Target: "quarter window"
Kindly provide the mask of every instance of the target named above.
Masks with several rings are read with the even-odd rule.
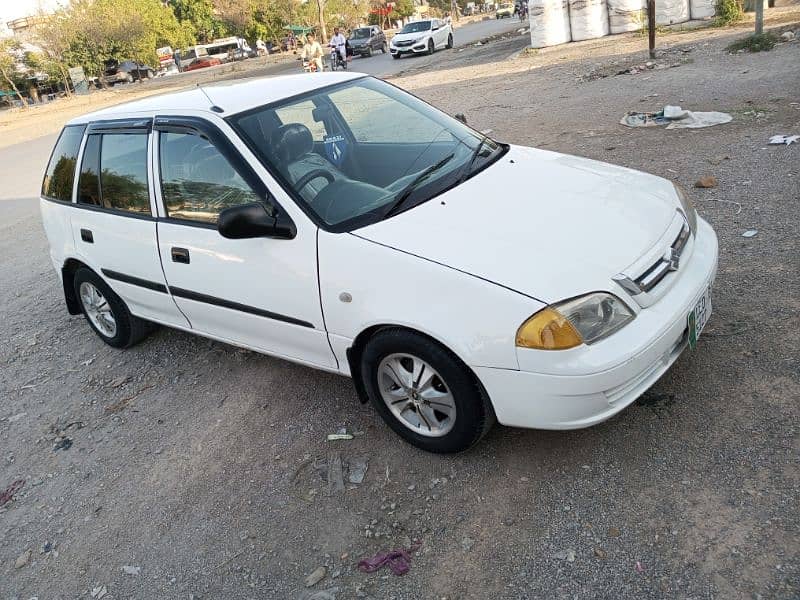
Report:
[[[147,183],[147,148],[148,136],[144,134],[114,134],[90,135],[86,143],[80,172],[78,202],[115,210],[151,215],[151,211]]]
[[[42,187],[42,196],[71,203],[77,157],[85,128],[84,126],[70,126],[64,128],[55,147],[46,172]]]
[[[184,133],[160,132],[160,164],[162,194],[168,217],[216,224],[220,212],[229,207],[262,201],[214,145],[199,135]]]

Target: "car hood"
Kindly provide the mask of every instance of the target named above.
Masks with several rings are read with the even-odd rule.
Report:
[[[678,201],[672,183],[662,178],[629,169],[587,159],[530,148],[512,146],[508,153],[497,162],[460,185],[431,200],[388,219],[355,231],[355,235],[444,265],[493,282],[547,303],[555,302],[591,291],[614,289],[611,278],[635,262],[663,236],[675,217]]]
[[[430,33],[430,30],[421,31],[410,33],[398,33],[392,37],[392,42],[403,41],[409,41],[414,40],[425,37]]]

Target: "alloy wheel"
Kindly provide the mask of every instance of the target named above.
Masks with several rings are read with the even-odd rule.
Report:
[[[79,291],[82,304],[87,316],[93,325],[105,336],[112,339],[116,335],[117,329],[117,324],[108,302],[99,289],[89,282],[85,281],[80,284]]]
[[[454,397],[448,386],[436,370],[425,361],[413,355],[396,353],[386,356],[381,362],[378,368],[378,385],[381,396],[386,405],[398,421],[413,432],[426,437],[441,437],[450,432],[455,424],[457,410]]]

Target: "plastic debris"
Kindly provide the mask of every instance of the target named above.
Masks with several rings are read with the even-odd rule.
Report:
[[[142,567],[134,566],[129,566],[127,565],[122,567],[122,570],[125,574],[130,575],[136,576],[140,574],[141,568]]]
[[[565,550],[560,551],[554,554],[553,557],[559,560],[565,560],[570,563],[575,561],[576,557],[576,551],[570,548]]]
[[[97,600],[101,600],[102,598],[106,597],[107,593],[107,586],[97,586],[92,589],[91,593],[91,597]]]
[[[315,585],[325,577],[327,573],[326,567],[320,566],[309,574],[305,579],[304,583],[306,587],[312,587]]]
[[[0,495],[0,507],[11,501],[16,493],[24,486],[25,480],[23,479],[19,479],[12,482]]]
[[[683,109],[679,106],[666,105],[660,112],[629,112],[621,119],[620,124],[630,127],[646,127],[667,125],[666,129],[691,128],[702,128],[730,122],[732,118],[731,114],[716,111],[706,112],[695,112]]]
[[[329,494],[336,492],[340,492],[344,491],[343,471],[341,455],[338,453],[332,453],[328,460],[328,478]]]
[[[361,484],[363,481],[368,468],[368,457],[358,457],[349,461],[349,469],[348,482],[355,484]]]
[[[327,434],[327,440],[330,441],[347,440],[351,440],[355,437],[351,434],[347,433],[340,434],[339,432],[334,434]]]
[[[358,563],[358,567],[362,572],[371,573],[376,571],[388,565],[391,571],[398,576],[406,574],[410,569],[411,553],[417,550],[419,546],[418,543],[407,550],[401,549],[394,550],[387,552],[381,552],[370,558],[363,559]]]
[[[800,139],[800,135],[776,135],[771,137],[768,143],[771,145],[790,145],[799,141]]]
[[[758,231],[753,229],[745,231],[742,235],[742,237],[749,238],[751,238],[757,235]]]
[[[53,451],[64,450],[68,450],[72,446],[73,442],[71,438],[64,437],[60,439],[55,443],[53,447]]]
[[[640,573],[644,572],[645,569],[644,568],[640,561],[636,561],[635,566],[636,571]]]
[[[14,565],[16,569],[20,569],[28,565],[32,554],[31,550],[27,550],[21,554],[16,560]]]

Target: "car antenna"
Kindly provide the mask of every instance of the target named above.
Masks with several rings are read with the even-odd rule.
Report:
[[[204,89],[203,89],[198,82],[196,85],[198,89],[202,92],[211,104],[210,110],[217,113],[221,113],[225,111],[220,107],[214,104],[213,102]]]

